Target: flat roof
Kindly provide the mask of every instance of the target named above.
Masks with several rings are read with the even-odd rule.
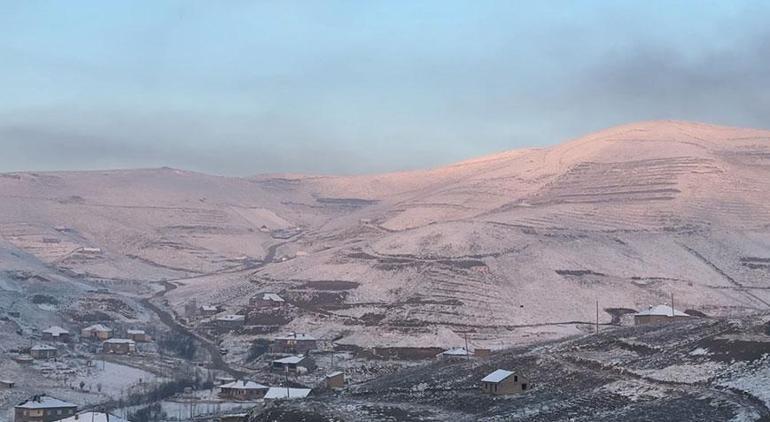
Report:
[[[305,398],[309,395],[312,390],[305,388],[297,388],[275,387],[270,387],[266,394],[264,398],[267,399],[292,399]]]
[[[659,305],[655,306],[652,306],[645,310],[639,312],[634,315],[641,316],[666,316],[689,317],[689,315],[683,312],[676,310],[671,307],[667,305]]]
[[[257,390],[267,389],[270,387],[251,381],[238,380],[238,381],[233,382],[220,386],[220,388],[231,389],[236,389]]]
[[[293,364],[295,364],[301,362],[304,358],[304,356],[290,356],[285,358],[277,359],[273,360],[274,363]]]
[[[275,339],[278,340],[316,340],[316,338],[310,335],[303,333],[290,333],[285,335],[276,337]]]
[[[501,369],[499,369],[491,373],[481,380],[483,382],[489,382],[496,383],[500,382],[513,375],[513,372]]]
[[[16,406],[16,408],[31,409],[64,408],[78,407],[77,405],[61,400],[48,396],[36,396]]]

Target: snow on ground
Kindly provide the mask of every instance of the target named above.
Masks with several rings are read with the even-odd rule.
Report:
[[[672,365],[661,369],[643,370],[634,370],[633,372],[651,379],[662,381],[684,383],[690,384],[695,383],[704,382],[718,375],[727,368],[727,365],[722,363],[709,361],[697,364],[688,364]]]

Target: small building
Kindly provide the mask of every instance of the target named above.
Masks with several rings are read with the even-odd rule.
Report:
[[[250,298],[250,306],[259,307],[272,307],[281,306],[285,304],[285,300],[275,293],[262,293],[257,295]]]
[[[245,315],[228,314],[217,317],[215,320],[216,325],[221,329],[236,329],[244,326],[245,322]]]
[[[491,349],[487,348],[476,348],[473,350],[473,354],[477,357],[481,358],[488,357],[491,353]]]
[[[271,367],[274,371],[295,373],[314,370],[316,366],[314,361],[309,356],[297,355],[274,360],[271,363]],[[300,368],[306,368],[304,370]]]
[[[199,311],[201,315],[206,316],[211,316],[216,314],[220,312],[220,310],[218,306],[212,305],[204,305],[200,307]]]
[[[635,325],[661,324],[680,320],[690,318],[688,314],[674,309],[667,305],[660,305],[656,306],[651,306],[647,309],[634,314],[634,321]]]
[[[34,358],[30,355],[26,355],[22,354],[23,355],[18,355],[13,358],[13,360],[20,364],[24,365],[31,364],[34,362]]]
[[[30,350],[30,354],[32,358],[37,359],[51,359],[56,357],[58,352],[56,348],[48,345],[35,345]]]
[[[94,324],[81,330],[81,338],[94,338],[100,340],[106,340],[112,337],[113,330],[101,324]]]
[[[273,353],[306,353],[317,348],[317,339],[307,334],[299,333],[289,333],[289,334],[275,338],[271,347]]]
[[[219,397],[236,400],[255,400],[264,397],[269,388],[267,386],[251,381],[240,380],[219,386],[220,390]]]
[[[222,385],[231,383],[235,381],[236,381],[236,379],[232,377],[228,376],[219,376],[215,378],[215,380],[216,384],[221,386]]]
[[[267,400],[274,399],[299,399],[308,397],[312,390],[305,388],[298,388],[276,387],[270,387],[266,394],[264,398]]]
[[[151,341],[150,337],[148,336],[144,330],[133,329],[129,329],[128,331],[127,329],[127,337],[132,340],[136,342],[147,342]]]
[[[0,379],[0,388],[7,389],[11,389],[15,387],[15,382],[11,380],[5,379]]]
[[[58,422],[131,422],[127,420],[114,415],[102,412],[82,412],[64,419],[63,419]]]
[[[227,414],[223,415],[218,418],[218,422],[247,422],[248,418],[248,413],[234,413],[230,414]]]
[[[501,369],[499,369],[491,373],[481,380],[481,388],[483,392],[495,395],[502,395],[513,394],[525,391],[529,388],[528,382],[513,372]]]
[[[345,379],[343,371],[336,371],[326,375],[325,379],[327,387],[331,389],[335,389],[344,388],[345,383]]]
[[[444,351],[436,355],[436,358],[440,360],[448,360],[467,359],[475,355],[474,353],[465,349],[464,347],[455,347]]]
[[[113,338],[107,340],[102,343],[103,349],[103,353],[120,354],[124,355],[134,353],[136,352],[136,344],[134,340],[128,339]]]
[[[70,334],[68,330],[58,326],[53,326],[42,331],[42,341],[65,342],[69,342],[70,338]]]
[[[75,414],[77,410],[77,405],[70,403],[49,396],[39,395],[19,404],[14,407],[14,422],[52,422],[61,420]]]

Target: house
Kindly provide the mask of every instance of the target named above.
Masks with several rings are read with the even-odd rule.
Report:
[[[529,388],[527,381],[510,371],[499,369],[491,373],[481,380],[482,385],[481,388],[483,392],[495,395],[501,395],[512,394],[525,391]]]
[[[68,330],[58,326],[53,326],[42,331],[42,341],[65,342],[69,342],[70,338],[70,334]]]
[[[201,315],[206,316],[211,316],[216,314],[220,312],[220,310],[218,306],[210,305],[204,305],[202,306],[201,306],[199,311]]]
[[[30,355],[35,359],[51,359],[56,357],[58,352],[56,348],[51,346],[45,345],[35,345],[30,350]]]
[[[14,422],[49,422],[58,421],[75,414],[77,410],[77,405],[70,403],[49,396],[39,395],[19,404],[14,407]]]
[[[316,366],[314,361],[309,356],[296,355],[298,356],[291,356],[279,359],[273,360],[270,367],[275,371],[282,372],[289,372],[296,373],[305,371],[299,368],[305,368],[305,370],[310,371],[314,370]]]
[[[242,327],[245,323],[245,316],[243,315],[228,314],[217,317],[215,320],[217,327],[228,330],[232,329],[236,329]]]
[[[635,325],[660,324],[690,318],[689,314],[673,309],[672,307],[665,305],[660,305],[656,306],[651,306],[647,309],[634,314],[634,321]]]
[[[344,388],[345,380],[344,373],[340,371],[338,371],[327,374],[325,378],[326,384],[328,388],[333,389]]]
[[[116,416],[111,414],[100,412],[82,412],[64,419],[63,419],[58,422],[131,422],[127,420]]]
[[[218,422],[246,422],[248,419],[248,413],[235,413],[231,414],[227,414],[223,415],[218,418]]]
[[[271,399],[294,399],[305,398],[311,393],[312,389],[301,388],[275,387],[271,387],[267,392],[264,397],[266,400]]]
[[[133,329],[129,329],[128,331],[127,329],[127,337],[132,340],[136,342],[148,342],[151,340],[144,330]]]
[[[440,360],[449,360],[466,359],[474,356],[474,353],[465,349],[464,347],[455,347],[444,351],[436,355],[436,358]]]
[[[136,352],[136,345],[135,341],[130,339],[125,339],[113,338],[107,340],[102,343],[103,349],[103,353],[122,354],[128,354]]]
[[[15,384],[15,382],[10,380],[4,379],[0,379],[0,388],[10,389],[14,388]]]
[[[306,353],[309,351],[317,349],[317,339],[309,335],[301,333],[289,333],[289,334],[275,338],[271,347],[273,353]]]
[[[236,400],[253,400],[263,398],[269,387],[252,381],[239,380],[219,386],[220,390],[219,397]]]
[[[250,305],[256,307],[267,307],[282,306],[286,302],[278,294],[274,293],[262,293],[257,295],[250,298]]]
[[[81,330],[81,337],[86,338],[95,338],[99,340],[106,340],[112,337],[112,329],[109,328],[101,324],[94,324]]]

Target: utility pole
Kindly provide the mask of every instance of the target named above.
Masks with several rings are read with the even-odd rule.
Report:
[[[596,324],[595,329],[597,335],[599,332],[599,302],[597,298],[596,303]]]
[[[468,346],[467,331],[464,333],[465,345],[466,360],[469,360],[469,351]]]
[[[288,373],[289,375],[289,368],[287,364],[285,373],[286,379],[287,398],[288,400],[290,397],[290,391]]]

